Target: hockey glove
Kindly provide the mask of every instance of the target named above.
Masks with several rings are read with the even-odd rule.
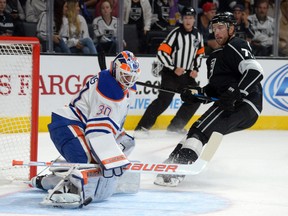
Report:
[[[203,103],[207,101],[196,96],[197,95],[204,95],[204,89],[200,87],[194,87],[192,88],[186,88],[181,92],[180,96],[183,102],[185,102],[189,104],[193,103],[197,103],[198,102]]]
[[[122,151],[126,156],[130,155],[130,154],[134,148],[135,146],[135,141],[134,137],[133,137],[128,134],[124,132],[125,133],[123,133],[119,136],[117,137],[116,141]]]
[[[227,111],[234,111],[235,109],[235,104],[237,101],[241,101],[242,97],[239,88],[230,86],[223,94],[221,94],[218,101],[216,101],[216,103],[219,107],[221,109]]]

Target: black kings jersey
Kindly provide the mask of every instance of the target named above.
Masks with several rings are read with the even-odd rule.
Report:
[[[207,74],[209,83],[217,92],[217,96],[226,91],[229,86],[233,86],[237,85],[240,89],[240,91],[246,95],[253,90],[251,89],[262,80],[263,76],[262,74],[263,70],[260,64],[256,60],[253,55],[250,45],[245,40],[235,37],[233,37],[226,46],[217,50],[210,54],[206,62],[207,66]]]

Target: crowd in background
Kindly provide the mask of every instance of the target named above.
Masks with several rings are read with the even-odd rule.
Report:
[[[219,47],[209,30],[209,23],[217,12],[229,11],[233,13],[237,21],[236,30],[236,35],[249,41],[256,56],[273,56],[273,45],[278,44],[278,56],[288,56],[288,0],[236,0],[198,0],[196,8],[197,14],[197,27],[203,35],[206,56]],[[117,41],[117,35],[119,12],[119,0],[54,0],[53,21],[53,51],[59,53],[69,53],[96,54],[100,52],[104,52],[108,54],[116,54],[117,50],[117,43],[122,43],[124,49],[131,42],[125,40],[125,35],[123,41]],[[144,54],[155,54],[158,46],[168,33],[181,21],[179,11],[185,6],[195,6],[192,0],[123,0],[123,25],[135,25],[137,33],[137,44],[133,52]],[[0,0],[0,35],[7,36],[25,36],[26,23],[35,23],[35,35],[40,39],[42,46],[42,53],[47,51],[47,4],[46,0]],[[280,9],[279,13],[276,11],[275,1],[280,3]],[[276,44],[273,39],[276,32],[279,36],[279,40]],[[279,20],[275,20],[276,13],[280,14]],[[149,49],[149,46],[155,46],[155,49]],[[124,35],[132,33],[124,31]],[[279,22],[279,30],[276,29]]]

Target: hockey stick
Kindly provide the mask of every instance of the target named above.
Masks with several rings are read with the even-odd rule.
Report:
[[[48,166],[46,167],[38,173],[37,172],[37,176],[41,175],[46,169],[47,171]],[[52,160],[53,161],[51,162],[56,161],[61,158],[61,155],[59,155],[56,159]]]
[[[223,135],[217,132],[213,132],[201,155],[194,163],[189,165],[179,164],[150,163],[132,162],[123,169],[130,172],[141,173],[145,173],[149,174],[153,173],[160,174],[164,174],[187,175],[196,175],[200,173],[204,169],[208,163],[212,158],[219,146],[221,142]],[[39,166],[66,167],[70,167],[72,166],[82,168],[99,168],[101,167],[97,164],[70,163],[48,162],[44,162],[32,161],[28,162],[13,160],[12,165],[15,166]]]
[[[98,63],[101,71],[106,69],[107,68],[106,63],[106,56],[104,51],[100,51],[98,54]]]
[[[181,92],[169,89],[162,88],[159,86],[147,83],[141,82],[142,81],[137,81],[136,84],[147,87],[157,89],[160,91],[171,93],[175,94],[176,93],[180,94]],[[201,94],[194,94],[192,95],[198,98],[210,101],[215,101],[219,100],[218,98],[206,96]]]

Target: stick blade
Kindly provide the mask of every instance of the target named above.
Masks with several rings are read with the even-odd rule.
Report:
[[[208,162],[209,161],[211,160],[219,146],[222,140],[223,136],[224,135],[218,132],[213,132],[208,142],[205,147],[205,148],[200,157],[200,159],[201,159]]]

